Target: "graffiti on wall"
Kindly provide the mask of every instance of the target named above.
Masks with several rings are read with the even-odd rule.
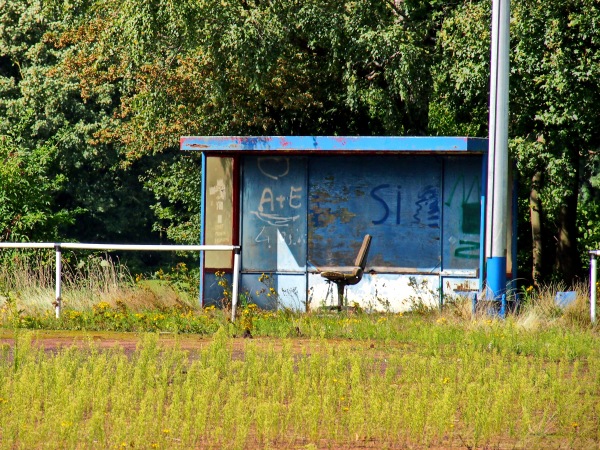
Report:
[[[289,258],[302,266],[305,259],[306,227],[306,192],[305,163],[302,159],[279,156],[265,156],[246,158],[244,165],[242,193],[244,211],[242,229],[242,245],[245,250],[242,264],[245,268],[255,269],[262,265],[261,270],[276,269],[284,251]]]
[[[310,262],[316,265],[343,265],[340,261],[352,261],[365,233],[371,234],[373,240],[368,263],[374,267],[415,267],[431,269],[439,265],[442,221],[441,166],[439,160],[417,156],[402,158],[370,158],[345,156],[310,160],[308,190],[309,232],[310,240],[308,246]]]
[[[397,225],[401,225],[402,219],[402,186],[393,187],[389,184],[381,184],[371,189],[370,194],[371,198],[380,205],[380,214],[377,218],[372,220],[373,225],[380,225],[392,220]],[[439,190],[436,186],[428,185],[418,192],[413,211],[411,224],[418,225],[424,225],[431,228],[440,228]],[[395,190],[395,201],[389,202],[388,198],[394,198],[393,192],[391,196],[389,190]]]
[[[258,172],[267,179],[264,184],[259,199],[253,203],[257,206],[249,212],[265,224],[261,227],[253,240],[257,243],[265,243],[270,249],[272,242],[272,235],[267,230],[271,227],[280,228],[279,233],[287,245],[296,245],[302,243],[303,237],[290,228],[293,223],[300,220],[306,220],[300,214],[305,203],[303,186],[295,184],[293,179],[289,184],[285,178],[290,178],[290,162],[289,157],[263,157],[256,160]]]
[[[460,223],[459,231],[461,236],[458,238],[452,238],[451,243],[456,246],[453,252],[453,257],[461,259],[479,259],[480,244],[479,239],[472,239],[465,235],[479,235],[481,219],[480,212],[480,192],[481,188],[479,176],[474,176],[469,179],[463,174],[457,177],[450,190],[444,205],[450,208],[450,213],[459,219]]]

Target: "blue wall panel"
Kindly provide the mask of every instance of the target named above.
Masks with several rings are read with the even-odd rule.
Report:
[[[250,156],[243,159],[242,204],[242,270],[247,271],[304,271],[306,264],[306,253],[307,231],[306,221],[307,213],[306,160],[301,157],[281,157],[277,156],[257,157]]]
[[[218,285],[218,279],[214,273],[208,272],[203,273],[203,306],[208,306],[213,305],[221,307],[224,299],[224,288]],[[223,275],[231,287],[233,277],[231,273],[227,273]]]
[[[365,233],[373,235],[372,245],[368,260],[368,266],[380,270],[384,268],[417,268],[431,270],[439,268],[441,256],[441,178],[442,166],[439,158],[432,156],[402,156],[354,157],[312,157],[309,161],[309,208],[308,215],[309,251],[309,263],[317,267],[352,265]]]
[[[475,269],[478,265],[480,246],[481,206],[481,158],[447,158],[444,162],[443,232],[443,270],[460,269]]]

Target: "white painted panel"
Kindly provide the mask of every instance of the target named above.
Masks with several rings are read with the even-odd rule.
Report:
[[[376,311],[405,312],[420,306],[436,308],[439,304],[439,277],[433,275],[365,274],[359,284],[345,288],[349,306],[355,302],[365,310]],[[330,306],[337,305],[337,289],[334,284],[330,284],[318,274],[309,274],[309,289],[308,295],[309,307],[313,309],[323,306]]]
[[[281,309],[285,308],[303,312],[306,311],[306,299],[307,295],[306,288],[306,278],[305,274],[299,275],[277,274],[277,290],[279,301],[279,308]]]

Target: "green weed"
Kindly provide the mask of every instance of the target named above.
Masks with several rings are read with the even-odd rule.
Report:
[[[235,352],[227,326],[215,331],[211,344],[195,351],[161,347],[156,333],[143,335],[134,354],[127,355],[120,349],[100,351],[91,344],[85,349],[67,348],[48,353],[34,345],[35,334],[25,331],[20,337],[20,365],[14,369],[9,352],[0,353],[0,448],[302,448],[313,442],[316,447],[386,447],[559,448],[591,448],[599,445],[598,390],[600,363],[597,336],[589,330],[572,336],[572,345],[578,352],[556,351],[549,360],[547,352],[517,353],[512,346],[518,340],[531,347],[534,340],[557,341],[559,334],[532,337],[514,324],[496,323],[464,330],[459,340],[454,327],[434,322],[405,321],[406,343],[374,341],[375,345],[353,340],[334,342],[318,338],[305,341],[299,349],[291,339],[282,339],[277,347],[245,339]],[[434,344],[415,337],[418,327],[436,336]]]

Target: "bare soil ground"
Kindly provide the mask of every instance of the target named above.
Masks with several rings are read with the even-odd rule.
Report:
[[[84,349],[91,345],[99,349],[112,349],[121,348],[127,354],[134,353],[142,335],[137,333],[58,331],[41,330],[34,332],[33,345],[43,348],[50,352],[74,346]],[[177,347],[192,352],[208,347],[213,338],[194,335],[176,335],[172,333],[159,333],[159,345],[165,349]],[[277,338],[263,337],[249,338],[237,337],[231,339],[233,357],[243,357],[245,346],[251,342],[255,347],[267,349],[271,348],[275,350],[282,349],[284,340]],[[368,350],[373,352],[373,356],[385,359],[385,354],[390,348],[390,344],[383,344],[360,340],[340,339],[328,339],[326,346],[347,346],[358,351]],[[292,352],[299,355],[305,353],[310,346],[314,350],[309,338],[298,337],[285,341],[292,344]],[[0,328],[0,346],[14,346],[13,331]],[[406,344],[392,344],[392,347],[402,347]]]

